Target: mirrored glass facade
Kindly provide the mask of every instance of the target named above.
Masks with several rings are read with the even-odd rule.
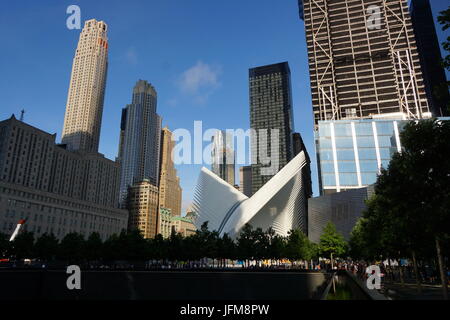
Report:
[[[266,154],[271,158],[271,162],[276,163],[279,171],[293,158],[293,151],[292,134],[294,130],[293,117],[293,108],[291,88],[291,75],[288,62],[283,62],[249,69],[250,124],[251,129],[257,133],[255,141],[251,144],[252,174],[252,193],[255,193],[275,175],[273,174],[263,174],[267,166],[260,154]],[[272,135],[277,133],[279,134],[279,138],[273,138],[278,144],[278,153],[272,154]],[[261,150],[266,147],[267,153]]]
[[[127,105],[122,114],[119,154],[118,159],[121,165],[120,202],[122,207],[126,206],[128,188],[134,184],[142,181],[147,180],[154,186],[159,186],[160,162],[161,125],[162,119],[156,112],[157,106],[157,94],[155,89],[151,84],[144,80],[139,80],[133,89],[132,104]]]
[[[367,186],[376,182],[377,175],[382,167],[387,168],[390,160],[395,152],[401,151],[401,145],[399,133],[408,121],[402,120],[370,119],[356,120],[320,121],[318,130],[316,134],[316,143],[320,174],[320,182],[321,194],[333,193]]]
[[[381,118],[353,120],[319,121],[315,137],[319,176],[319,185],[321,195],[365,187],[375,183],[381,168],[387,168],[394,153],[401,152],[402,147],[400,135],[406,124],[412,120],[407,120],[403,117]],[[439,117],[439,121],[450,121],[450,117]]]

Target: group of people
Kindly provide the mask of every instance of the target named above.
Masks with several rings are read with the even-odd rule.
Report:
[[[416,278],[413,266],[410,264],[403,262],[400,270],[398,260],[390,263],[386,261],[382,262],[375,262],[371,264],[359,261],[360,262],[341,260],[335,260],[332,268],[331,262],[328,260],[321,264],[323,269],[330,270],[332,269],[337,270],[347,270],[362,280],[366,280],[368,276],[367,269],[370,265],[377,265],[380,269],[380,276],[385,280],[392,282],[415,282]],[[440,277],[438,267],[427,265],[421,265],[417,267],[421,283],[430,284],[440,284]]]

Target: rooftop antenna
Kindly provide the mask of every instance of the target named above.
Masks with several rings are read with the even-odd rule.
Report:
[[[21,111],[20,121],[23,122],[24,118],[24,115],[25,111],[23,108]]]

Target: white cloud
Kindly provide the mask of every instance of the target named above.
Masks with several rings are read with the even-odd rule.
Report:
[[[218,79],[222,69],[218,66],[213,66],[206,64],[199,60],[196,65],[195,65],[183,72],[179,79],[178,84],[182,92],[194,95],[199,94],[202,90],[201,97],[208,96],[210,92],[219,86],[220,84]]]

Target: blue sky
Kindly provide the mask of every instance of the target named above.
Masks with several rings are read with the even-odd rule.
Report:
[[[18,115],[23,107],[26,111],[25,122],[51,133],[57,133],[58,143],[61,136],[72,62],[80,31],[66,28],[66,8],[72,4],[80,5],[82,22],[92,18],[105,21],[109,27],[109,66],[99,151],[112,160],[117,154],[121,109],[131,101],[131,91],[137,79],[146,79],[154,85],[158,93],[158,112],[163,118],[163,123],[171,129],[184,128],[192,130],[194,120],[203,120],[203,128],[249,128],[248,68],[287,60],[291,66],[295,129],[302,134],[311,157],[314,193],[318,196],[317,175],[313,138],[313,122],[304,30],[303,24],[298,17],[297,0],[234,0],[222,1],[200,0],[98,0],[94,1],[24,0],[18,1],[1,1],[0,6],[0,36],[2,43],[0,54],[0,119],[5,119],[13,113]],[[181,165],[177,167],[183,190],[183,208],[190,202],[201,165]],[[448,0],[432,0],[434,15],[448,7]],[[439,30],[440,41],[444,41],[445,35]]]

